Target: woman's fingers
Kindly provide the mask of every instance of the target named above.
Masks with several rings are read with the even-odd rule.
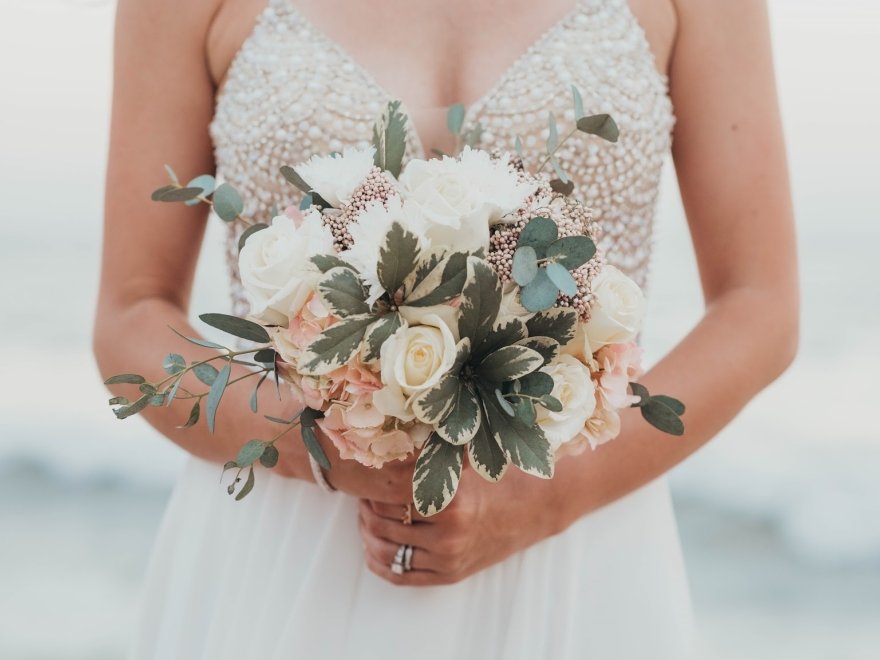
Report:
[[[416,523],[409,525],[405,525],[398,519],[386,518],[376,513],[367,501],[363,500],[359,503],[360,517],[367,533],[395,544],[407,544],[422,547],[429,547],[435,541],[432,526],[422,523]]]
[[[394,543],[382,538],[378,538],[369,533],[362,534],[366,553],[374,558],[381,564],[390,568],[400,547],[407,544]],[[411,563],[412,570],[435,570],[439,568],[436,563],[431,561],[431,557],[427,550],[412,545],[413,549]]]
[[[429,523],[433,522],[432,518],[427,518],[419,514],[412,503],[402,505],[392,504],[376,501],[367,501],[375,513],[381,517],[402,522],[406,516],[409,516],[412,522]]]

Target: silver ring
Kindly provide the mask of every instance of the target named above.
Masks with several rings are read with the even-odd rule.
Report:
[[[404,553],[403,566],[405,572],[412,571],[412,560],[414,552],[414,548],[410,545],[406,545]]]
[[[390,567],[392,572],[397,575],[402,575],[407,570],[404,561],[406,553],[406,548],[409,546],[401,545],[398,548]]]

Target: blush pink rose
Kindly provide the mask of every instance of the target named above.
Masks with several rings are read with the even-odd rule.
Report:
[[[343,459],[353,459],[367,466],[379,468],[389,461],[404,459],[424,443],[430,430],[421,425],[416,425],[409,429],[385,428],[385,417],[371,405],[371,397],[367,394],[346,403],[334,403],[327,410],[324,417],[317,422],[322,431],[329,437]],[[364,423],[372,423],[368,426],[356,426]]]
[[[603,389],[600,387],[596,389],[596,408],[594,414],[586,423],[581,435],[593,449],[600,445],[613,439],[619,435],[621,428],[621,421],[618,409],[611,405]]]
[[[617,409],[625,408],[639,401],[639,398],[629,393],[628,388],[629,383],[638,379],[642,373],[641,367],[642,351],[636,343],[618,343],[605,345],[595,355],[595,359],[599,367],[598,380],[599,387],[603,390],[610,406]]]

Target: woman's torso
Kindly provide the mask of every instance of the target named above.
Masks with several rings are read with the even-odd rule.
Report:
[[[558,153],[559,162],[575,184],[575,194],[592,207],[604,231],[603,242],[611,261],[645,285],[650,254],[652,221],[662,164],[669,149],[673,117],[664,70],[676,27],[665,3],[619,0],[553,0],[539,6],[519,0],[492,2],[411,3],[395,0],[377,5],[346,0],[245,0],[223,3],[208,38],[208,61],[221,83],[211,129],[219,175],[238,187],[248,202],[247,212],[265,222],[274,209],[298,201],[299,193],[278,174],[282,165],[299,163],[315,153],[326,153],[369,141],[372,123],[388,99],[399,98],[411,119],[408,156],[429,156],[432,148],[449,149],[445,113],[448,106],[461,101],[467,106],[465,130],[479,124],[483,129],[482,147],[512,150],[519,136],[527,162],[537,163],[545,151],[548,115],[553,112],[562,132],[574,121],[571,86],[581,90],[586,114],[609,112],[622,129],[619,142],[613,145],[585,135],[569,141]],[[230,231],[229,251],[236,313],[247,312],[237,281],[235,233]],[[656,37],[653,51],[649,35]]]

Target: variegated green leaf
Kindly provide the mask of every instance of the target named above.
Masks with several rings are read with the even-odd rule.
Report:
[[[466,338],[458,342],[456,358],[450,370],[439,382],[435,387],[413,398],[412,406],[415,416],[423,422],[435,425],[440,422],[450,409],[454,397],[459,386],[459,374],[462,367],[470,355],[470,341]]]
[[[424,307],[447,302],[461,294],[467,275],[467,254],[458,252],[447,255],[426,274],[420,280],[414,288],[410,289],[405,299],[405,304],[411,306]]]
[[[477,372],[479,376],[487,381],[497,383],[516,380],[540,368],[544,363],[543,356],[533,349],[520,345],[505,346],[490,354],[478,365]]]
[[[532,400],[523,398],[518,398],[514,400],[513,405],[516,416],[525,426],[532,427],[536,422],[536,412],[534,403]]]
[[[434,249],[422,252],[416,266],[406,279],[404,285],[406,297],[441,263],[446,255],[446,250],[441,248]]]
[[[509,462],[506,456],[493,436],[483,412],[481,416],[483,417],[482,422],[476,432],[474,437],[468,445],[468,456],[471,465],[478,474],[488,481],[495,482],[499,481],[507,470]]]
[[[320,299],[331,313],[338,318],[345,318],[369,313],[370,307],[366,302],[368,293],[362,282],[354,271],[345,267],[337,267],[328,271],[319,282],[317,288]]]
[[[359,348],[368,326],[374,322],[376,317],[370,314],[364,314],[349,317],[338,322],[320,334],[308,345],[299,365],[299,371],[305,375],[324,375],[347,363]]]
[[[536,314],[525,323],[530,336],[545,336],[555,340],[563,347],[574,338],[577,322],[577,313],[569,308],[554,308]]]
[[[427,441],[416,462],[413,477],[413,501],[418,512],[424,516],[432,516],[446,508],[454,497],[460,480],[463,458],[463,449],[447,442],[434,432]]]
[[[419,250],[419,243],[416,235],[408,231],[399,222],[394,222],[386,235],[380,249],[377,273],[380,283],[385,290],[392,294],[398,290],[406,278],[415,269]]]
[[[364,360],[369,363],[380,358],[380,351],[382,344],[398,330],[402,324],[402,319],[398,313],[391,313],[382,317],[372,325],[371,325],[366,334],[365,341],[366,350]]]
[[[492,329],[500,309],[502,290],[498,276],[487,262],[475,257],[468,257],[467,262],[467,276],[462,292],[461,302],[459,308],[459,337],[470,338],[472,345],[479,345]]]
[[[502,410],[498,401],[488,392],[481,390],[481,394],[487,415],[487,421],[493,436],[510,462],[525,472],[543,478],[552,478],[554,470],[554,458],[548,441],[539,426],[526,426],[516,416],[512,417]]]
[[[312,257],[311,261],[322,273],[326,273],[330,270],[339,267],[351,269],[353,270],[352,266],[338,256],[329,254],[320,254]]]
[[[374,163],[377,167],[387,171],[396,178],[400,175],[406,140],[406,127],[407,117],[400,111],[401,101],[391,101],[373,128],[373,144],[375,148]]]
[[[529,337],[519,342],[519,345],[525,346],[541,354],[544,360],[544,364],[548,364],[556,358],[559,350],[559,344],[553,339],[549,337],[542,337]]]
[[[512,318],[499,325],[496,325],[486,336],[480,344],[477,349],[473,351],[475,360],[480,360],[487,355],[502,347],[515,344],[527,336],[525,324],[519,318]]]
[[[441,422],[437,427],[436,432],[446,441],[456,445],[462,445],[471,440],[476,432],[481,422],[478,398],[469,385],[463,382],[459,382],[457,390],[453,396],[450,408]]]

